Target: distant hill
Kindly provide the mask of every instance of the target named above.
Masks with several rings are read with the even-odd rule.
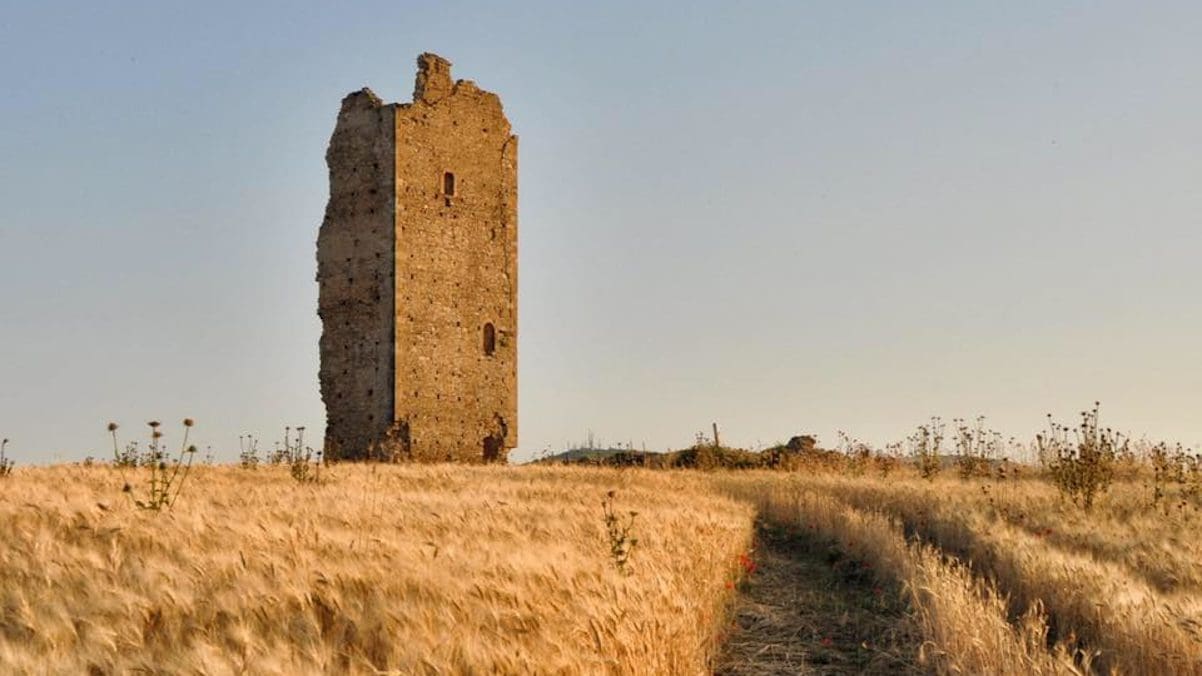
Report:
[[[716,447],[708,445],[700,445],[680,450],[665,452],[654,452],[626,449],[572,449],[559,454],[539,459],[535,463],[625,467],[641,467],[655,469],[694,468],[712,469],[722,467],[734,469],[747,469],[759,467],[780,467],[782,458],[799,455],[782,446],[762,452],[754,452],[726,447]]]
[[[548,463],[557,464],[590,461],[601,463],[605,460],[619,454],[632,452],[628,449],[618,448],[592,449],[588,448],[574,448],[549,456],[537,458],[534,462],[539,463]]]

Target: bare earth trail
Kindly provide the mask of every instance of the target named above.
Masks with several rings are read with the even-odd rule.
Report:
[[[756,569],[743,584],[734,611],[734,624],[715,668],[715,674],[726,676],[761,674],[910,674],[927,673],[914,664],[921,637],[905,617],[905,610],[895,589],[880,588],[862,563],[845,558],[827,542],[810,537],[796,529],[761,522],[757,524]]]

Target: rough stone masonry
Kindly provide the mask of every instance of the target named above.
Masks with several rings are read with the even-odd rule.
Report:
[[[322,320],[320,386],[327,413],[325,452],[330,459],[504,462],[517,441],[517,144],[498,97],[465,80],[452,81],[449,61],[428,52],[419,57],[413,103],[385,104],[367,88],[344,97],[327,153],[331,193],[317,241],[318,312]]]

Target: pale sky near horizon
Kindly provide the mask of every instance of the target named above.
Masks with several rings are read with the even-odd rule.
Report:
[[[145,420],[197,418],[196,437],[224,460],[236,459],[239,433],[255,432],[268,448],[286,425],[306,425],[317,443],[325,414],[318,394],[315,241],[328,191],[324,153],[342,95],[367,85],[387,101],[410,99],[416,55],[431,50],[454,62],[453,74],[499,94],[520,141],[519,447],[515,461],[595,436],[656,450],[684,446],[716,419],[729,443],[755,447],[808,431],[831,445],[839,428],[878,445],[901,438],[930,415],[975,417],[1008,434],[1032,437],[1048,412],[1067,423],[1095,400],[1103,401],[1103,422],[1138,435],[1195,445],[1202,441],[1202,309],[1198,264],[1202,231],[1202,5],[1189,2],[842,2],[676,3],[406,3],[364,3],[1,3],[0,27],[0,432],[21,464],[108,454],[107,421],[139,436]]]

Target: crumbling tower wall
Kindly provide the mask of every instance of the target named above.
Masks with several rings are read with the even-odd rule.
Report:
[[[413,103],[385,105],[367,89],[345,97],[329,147],[330,199],[318,239],[319,312],[323,323],[320,382],[327,413],[326,451],[329,457],[437,461],[503,461],[517,442],[516,340],[517,238],[517,143],[497,97],[466,80],[452,81],[449,62],[433,54],[420,55]]]
[[[393,414],[393,359],[395,267],[393,263],[395,210],[390,187],[394,182],[395,119],[393,107],[384,104],[368,89],[345,96],[326,155],[330,178],[330,195],[318,240],[319,313],[323,322],[319,379],[327,411],[327,439],[334,443],[326,451],[336,458],[343,451],[369,448],[380,433],[391,425]]]

